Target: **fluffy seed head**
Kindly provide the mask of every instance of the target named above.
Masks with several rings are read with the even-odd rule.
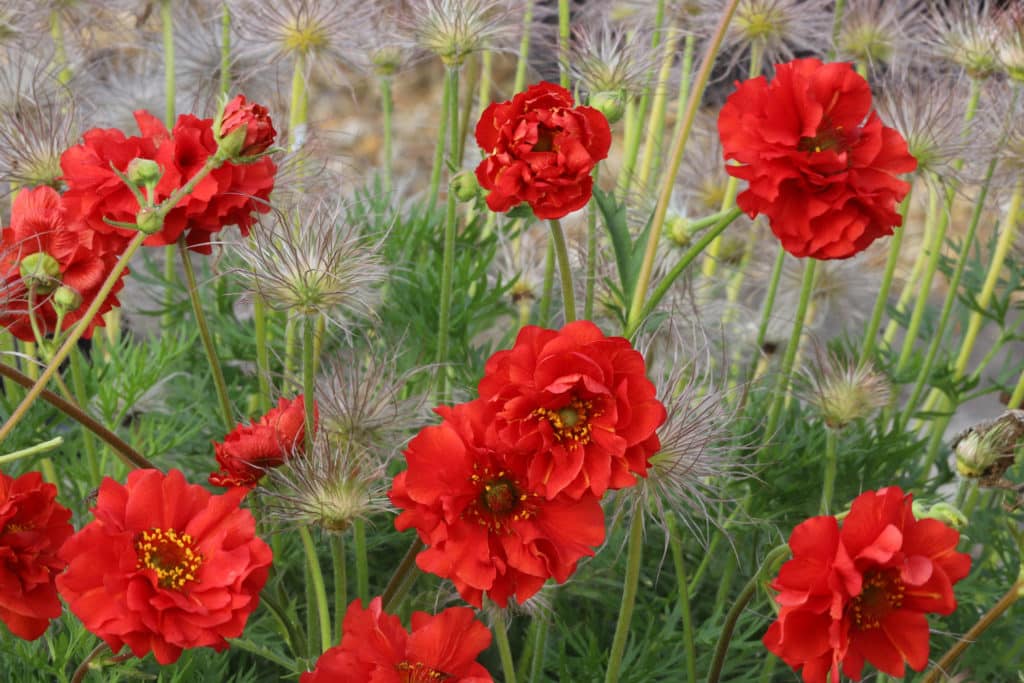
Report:
[[[762,64],[772,64],[791,60],[797,54],[818,54],[823,50],[827,37],[831,35],[831,12],[825,10],[826,4],[815,0],[740,0],[727,31],[722,48],[723,54],[733,54],[735,60],[740,60],[753,49],[761,51],[763,57]],[[704,31],[711,31],[718,23],[726,3],[722,0],[707,0],[701,19],[707,25]]]
[[[319,203],[313,205],[274,210],[268,219],[261,219],[247,240],[231,248],[243,264],[233,270],[241,276],[248,290],[263,299],[272,308],[300,315],[322,315],[343,330],[350,329],[352,317],[373,316],[375,286],[386,277],[387,271],[379,254],[381,242],[368,239],[346,220],[342,206]]]
[[[801,380],[802,387],[801,392],[805,398],[818,412],[827,427],[838,430],[855,421],[870,417],[889,402],[890,388],[887,377],[869,365],[850,360],[835,352],[825,353],[819,350],[817,356],[803,373]]]
[[[952,444],[958,472],[964,477],[975,478],[999,479],[1014,461],[1019,448],[1024,438],[1024,410],[1009,410],[995,420],[983,422],[968,428],[955,437]]]
[[[994,75],[999,70],[999,58],[997,52],[1000,36],[1000,32],[993,9],[993,4],[988,0],[980,2],[965,2],[937,3],[933,5],[928,21],[931,52],[940,58],[960,67],[972,78],[982,80]]]
[[[640,93],[648,84],[658,62],[658,52],[651,47],[651,32],[640,26],[621,24],[612,24],[606,20],[589,25],[581,25],[574,29],[566,66],[573,78],[591,96],[600,93],[627,93],[633,95]]]
[[[843,16],[836,47],[840,56],[870,65],[891,63],[897,52],[910,42],[906,30],[920,19],[917,7],[890,0],[850,0]]]
[[[361,13],[353,11],[351,4],[328,0],[277,0],[273,2],[258,0],[228,0],[233,22],[237,21],[241,43],[256,53],[268,54],[274,60],[302,58],[308,60],[343,60],[351,33],[359,29]]]
[[[510,0],[421,0],[416,9],[406,20],[407,27],[416,44],[439,57],[446,66],[459,67],[469,55],[482,50],[500,47],[499,40],[510,31],[515,23]]]

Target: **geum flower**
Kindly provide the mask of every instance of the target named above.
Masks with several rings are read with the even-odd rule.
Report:
[[[588,492],[599,497],[607,490],[628,487],[647,472],[650,457],[661,448],[655,431],[666,419],[666,410],[656,395],[656,388],[647,377],[643,356],[622,337],[607,337],[590,321],[580,321],[568,324],[559,331],[530,326],[522,328],[512,349],[496,352],[485,364],[485,374],[479,384],[479,396],[496,411],[495,432],[506,451],[520,454],[530,490],[550,499],[563,492],[576,499]]]
[[[0,311],[0,324],[21,340],[34,341],[33,320],[40,334],[45,336],[69,328],[77,322],[98,294],[103,283],[118,261],[120,251],[117,244],[104,239],[83,223],[70,211],[58,193],[48,186],[21,190],[13,201],[10,226],[3,229],[0,247],[0,273],[5,294],[13,299]],[[102,315],[119,303],[116,294],[123,286],[123,276],[118,280],[83,334],[88,339],[97,325],[104,325]],[[63,307],[63,317],[58,315],[56,298]],[[61,287],[67,291],[54,294]]]
[[[918,672],[927,666],[929,653],[929,628],[925,613],[951,614],[957,605],[952,586],[969,573],[970,556],[955,551],[960,534],[937,519],[914,519],[911,497],[895,486],[859,495],[841,527],[834,516],[814,517],[796,526],[789,540],[794,558],[784,564],[771,586],[780,592],[775,599],[781,606],[780,613],[763,638],[764,645],[793,668],[801,668],[804,683],[839,683],[840,671],[853,680],[861,679],[865,660],[886,674],[902,679],[906,664]]]
[[[171,132],[150,113],[140,110],[134,114],[142,136],[127,137],[117,129],[92,129],[84,134],[83,143],[69,148],[62,157],[61,163],[68,188],[65,198],[93,230],[127,243],[134,232],[110,225],[106,220],[134,224],[140,207],[133,193],[111,167],[124,174],[134,158],[152,159],[159,164],[162,174],[155,191],[154,202],[162,202],[196,175],[218,150],[211,119],[201,119],[189,114],[179,116]],[[201,253],[210,253],[210,237],[228,225],[237,225],[245,236],[255,220],[253,213],[269,212],[269,196],[274,186],[276,166],[267,156],[245,163],[224,162],[209,173],[164,218],[162,229],[147,238],[144,244],[154,246],[173,244],[183,234],[190,248]],[[257,147],[262,145],[271,130],[259,132],[257,124],[258,139],[252,143]]]
[[[281,398],[277,407],[249,425],[240,424],[226,436],[223,442],[214,442],[215,456],[220,470],[209,475],[209,482],[215,486],[226,487],[239,486],[252,489],[263,476],[267,469],[280,466],[293,454],[301,454],[305,448],[304,397],[300,395],[292,400]],[[318,415],[314,404],[314,416]]]
[[[56,581],[61,594],[86,629],[103,639],[115,654],[126,644],[139,658],[152,651],[160,664],[174,663],[184,648],[209,646],[220,652],[228,647],[227,639],[240,636],[266,582],[272,557],[270,548],[255,535],[255,520],[250,512],[238,506],[248,490],[238,487],[216,496],[198,485],[188,484],[180,471],[163,472],[147,469],[130,472],[125,485],[106,477],[100,487],[92,521],[65,543],[59,554],[69,567]]]
[[[0,618],[15,636],[32,641],[42,635],[52,619],[60,616],[62,608],[54,581],[67,564],[58,555],[59,548],[75,532],[70,523],[71,512],[56,502],[57,489],[54,485],[43,482],[40,472],[28,472],[14,479],[0,471]]]
[[[382,599],[376,596],[365,609],[359,599],[348,605],[343,622],[341,643],[321,654],[314,671],[301,674],[300,683],[411,683],[441,681],[448,683],[491,683],[493,678],[475,658],[490,645],[491,634],[483,624],[475,619],[473,611],[463,607],[448,608],[436,616],[421,612],[412,613],[411,632],[403,628],[398,617],[383,612]]]
[[[764,213],[784,249],[795,256],[823,259],[848,258],[868,247],[875,240],[890,233],[903,222],[895,207],[909,191],[910,185],[895,175],[915,170],[917,161],[908,153],[906,142],[897,131],[884,125],[872,108],[870,85],[847,63],[823,63],[813,57],[776,65],[776,76],[770,84],[763,76],[740,83],[721,110],[718,123],[725,159],[740,162],[725,168],[730,175],[750,182],[748,188],[737,197],[737,205],[751,217]]]
[[[593,181],[591,172],[598,161],[606,158],[611,144],[611,133],[607,119],[596,109],[584,106],[576,107],[569,91],[557,85],[541,82],[514,96],[511,101],[491,104],[483,113],[476,127],[476,141],[488,156],[477,166],[476,175],[481,186],[490,191],[486,199],[491,211],[504,212],[526,201],[538,219],[558,219],[585,206],[591,197]]]
[[[584,491],[575,499],[562,494],[545,499],[528,486],[526,453],[512,453],[494,432],[495,410],[479,400],[436,410],[444,421],[439,425],[426,427],[411,441],[405,453],[409,468],[396,476],[388,497],[401,512],[394,523],[400,532],[413,527],[428,547],[417,556],[417,565],[424,571],[452,580],[464,600],[481,608],[483,593],[503,608],[513,593],[520,604],[535,594],[550,577],[561,583],[573,573],[580,557],[593,555],[592,547],[603,543],[605,533],[603,512],[596,496]]]

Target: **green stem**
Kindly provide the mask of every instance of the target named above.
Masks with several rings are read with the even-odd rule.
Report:
[[[789,552],[789,545],[781,545],[769,552],[759,570],[751,577],[727,614],[716,647],[710,670],[707,677],[707,683],[717,683],[720,678],[722,669],[735,626],[740,616],[753,597],[763,575],[770,573],[776,563]]]
[[[549,321],[554,279],[555,261],[555,249],[553,240],[549,240],[545,255],[545,267],[542,288],[542,292],[538,312],[538,322],[540,326],[546,327]]]
[[[104,303],[134,254],[148,235],[140,231],[129,243],[88,308],[57,351],[49,364],[15,410],[0,429],[0,442],[4,441],[24,416],[32,404],[36,400],[72,350]]]
[[[172,0],[160,0],[160,13],[164,59],[165,113],[165,123],[169,130],[173,125],[176,114],[175,108],[176,90],[175,55],[173,23],[173,9]]]
[[[570,84],[568,65],[569,44],[570,34],[570,23],[571,17],[569,0],[558,0],[558,43],[560,74],[560,85],[564,88],[568,88]]]
[[[449,118],[453,119],[457,115],[454,111],[458,108],[451,105],[452,99],[451,95],[452,85],[451,74],[454,69],[446,69],[446,73],[442,95],[442,104],[438,129],[438,136],[436,140],[430,180],[430,187],[428,197],[430,203],[431,211],[436,206],[444,158],[445,149],[448,133]]]
[[[886,309],[896,267],[899,261],[900,249],[906,229],[906,218],[912,192],[908,192],[898,210],[900,215],[904,217],[904,227],[896,230],[890,241],[890,246],[882,281],[866,331],[860,354],[861,363],[867,362],[874,352],[882,316]]]
[[[229,433],[235,426],[234,416],[226,384],[215,345],[203,311],[189,249],[183,235],[178,241],[178,247],[185,273],[187,289],[200,336],[212,375],[224,426]]]
[[[495,612],[494,623],[494,630],[495,640],[497,645],[502,666],[503,673],[506,683],[517,683],[517,678],[515,672],[514,662],[508,637],[504,611],[499,610]]]
[[[40,392],[40,397],[77,422],[90,431],[111,447],[121,460],[130,467],[141,468],[155,468],[155,466],[119,437],[85,412],[76,404],[64,399],[45,389]],[[31,388],[34,384],[33,380],[16,369],[0,362],[0,374],[6,379],[27,389]]]
[[[329,609],[324,580],[314,544],[309,529],[300,526],[298,530],[303,546],[305,557],[312,581],[312,587],[316,602],[308,608],[317,612],[322,646],[321,653],[331,647],[332,640]]]
[[[306,126],[308,119],[308,95],[306,87],[305,70],[305,58],[300,52],[295,58],[291,87],[291,92],[289,114],[289,140],[293,152],[303,138],[302,129]]]
[[[229,6],[225,1],[222,5],[221,28],[221,43],[220,48],[221,54],[219,76],[219,90],[222,97],[225,97],[229,93],[232,79],[231,74],[231,15]]]
[[[826,428],[825,471],[821,502],[819,509],[819,515],[829,515],[830,513],[833,496],[838,463],[837,448],[838,437],[835,429],[830,428]]]
[[[75,670],[70,680],[73,683],[82,683],[91,668],[91,663],[105,651],[110,651],[105,642],[101,642],[87,655]]]
[[[298,334],[296,330],[296,317],[289,316],[286,321],[285,334],[285,352],[284,367],[286,380],[290,381],[296,377],[299,351]]]
[[[342,534],[331,534],[330,541],[334,586],[334,637],[332,642],[341,642],[343,616],[347,608],[348,603],[347,584],[347,574],[344,539]]]
[[[662,60],[657,79],[651,109],[638,176],[640,188],[646,187],[652,171],[657,150],[661,150],[668,96],[668,81],[677,52],[678,38],[675,34],[664,39]]]
[[[846,0],[836,0],[834,8],[834,12],[832,32],[832,43],[833,47],[829,50],[829,61],[836,59],[836,47],[838,44],[845,8]]]
[[[770,277],[768,289],[762,306],[761,315],[756,342],[757,348],[762,350],[766,340],[767,332],[774,306],[775,301],[783,270],[786,253],[785,249],[780,244],[774,265]]]
[[[779,372],[768,415],[765,432],[765,439],[772,439],[788,390],[790,377],[802,335],[806,315],[814,285],[817,261],[807,258],[799,300],[792,331]]]
[[[270,370],[268,340],[268,326],[266,302],[258,295],[254,301],[254,331],[256,347],[256,357],[258,388],[258,398],[261,411],[265,412],[270,409]]]
[[[609,653],[609,660],[604,683],[618,683],[622,659],[627,642],[639,581],[643,544],[643,510],[635,509],[631,521],[627,552],[627,566],[623,584],[623,591],[618,618],[612,644]]]
[[[598,242],[597,227],[597,217],[598,209],[595,198],[591,198],[588,206],[586,256],[586,272],[583,319],[592,319],[593,312],[597,274]],[[595,164],[592,174],[594,186],[597,186],[599,174],[599,164]]]
[[[630,338],[642,321],[653,312],[657,305],[669,290],[675,281],[697,256],[737,218],[743,213],[739,208],[734,208],[721,216],[715,225],[707,230],[698,241],[692,245],[653,290],[650,297],[635,315],[630,314],[626,328],[626,336]],[[637,292],[641,291],[638,287]]]
[[[315,386],[315,339],[316,325],[318,316],[305,316],[302,321],[303,327],[302,361],[303,381],[304,429],[305,452],[313,455],[313,446],[316,426],[315,417],[316,413]]]
[[[356,519],[353,523],[353,532],[355,548],[357,596],[362,600],[364,605],[369,604],[369,570],[365,521],[361,519]]]
[[[493,80],[493,52],[490,50],[485,50],[481,52],[480,61],[480,71],[478,95],[478,106],[481,111],[487,108],[491,102],[491,91]]]
[[[447,369],[445,365],[448,360],[449,342],[456,232],[456,198],[454,192],[449,191],[447,195],[443,247],[442,275],[440,297],[436,364],[438,368],[437,395],[443,399],[447,394]],[[448,102],[446,108],[451,131],[450,152],[454,153],[458,146],[458,113],[459,71],[450,67],[446,72],[446,85],[445,90],[448,96]]]
[[[528,683],[541,683],[543,680],[547,638],[549,626],[547,619],[539,615],[532,618],[530,633],[532,651],[529,668],[529,674],[527,679]]]
[[[0,465],[9,463],[21,458],[49,452],[61,446],[64,442],[63,437],[59,436],[44,442],[42,442],[26,448],[17,450],[7,454],[0,455]]]
[[[390,608],[402,585],[406,577],[412,570],[415,565],[416,555],[426,547],[423,542],[417,537],[411,544],[396,570],[390,579],[382,595],[382,608],[386,611]]]
[[[379,79],[383,135],[382,151],[383,187],[385,194],[390,195],[393,183],[392,156],[392,123],[393,103],[392,82],[390,76],[381,76]]]
[[[651,277],[659,239],[662,233],[676,178],[687,142],[717,54],[728,26],[740,0],[730,0],[723,12],[715,33],[709,42],[694,87],[689,96],[683,123],[675,140],[669,158],[669,164],[663,177],[660,192],[632,299],[627,320],[628,326],[635,329],[642,317],[643,302]]]
[[[669,513],[666,519],[668,527],[670,550],[675,572],[678,591],[678,597],[683,629],[683,641],[687,678],[688,683],[696,683],[697,679],[696,666],[696,653],[691,605],[686,574],[681,540],[678,535],[674,514]]]
[[[82,351],[76,347],[70,357],[70,366],[75,399],[78,404],[85,406],[88,402],[88,398],[85,380],[85,375],[82,365]],[[87,430],[83,430],[83,438],[90,485],[94,487],[99,486],[101,479],[100,466],[93,435]]]
[[[963,652],[973,643],[1019,599],[1024,596],[1024,566],[1017,580],[995,605],[979,619],[977,623],[952,646],[928,672],[921,683],[937,683],[950,673],[950,668]]]
[[[522,92],[525,87],[526,75],[532,27],[534,0],[527,0],[523,9],[523,27],[515,73],[513,91],[516,93]]]
[[[576,310],[574,288],[565,237],[559,220],[555,219],[549,221],[552,240],[559,270],[566,324],[576,320]]]
[[[678,116],[673,129],[672,140],[677,137],[683,123],[683,116],[681,116],[685,108],[690,89],[690,83],[692,75],[693,63],[696,45],[696,37],[695,33],[691,31],[685,37],[680,79],[679,92],[676,105],[676,111],[681,115]]]
[[[50,14],[50,29],[51,35],[54,45],[54,61],[59,68],[58,77],[58,82],[66,86],[70,81],[72,74],[68,65],[67,55],[64,37],[63,24],[59,11],[53,10]]]

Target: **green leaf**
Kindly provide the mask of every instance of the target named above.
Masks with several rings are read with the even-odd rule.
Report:
[[[632,292],[631,284],[635,278],[633,259],[634,249],[626,218],[626,206],[618,202],[613,194],[604,192],[595,187],[593,191],[593,195],[611,239],[617,267],[623,291]]]

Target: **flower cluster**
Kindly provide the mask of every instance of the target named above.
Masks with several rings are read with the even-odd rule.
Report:
[[[511,101],[491,104],[483,113],[476,127],[476,141],[488,156],[477,166],[476,175],[481,186],[489,191],[486,202],[492,211],[504,212],[526,201],[538,219],[558,219],[585,206],[591,197],[593,182],[591,173],[597,162],[607,157],[611,143],[610,127],[604,115],[594,108],[584,106],[574,107],[572,95],[565,88],[546,82],[541,82],[514,96]]]
[[[361,683],[368,681],[447,681],[451,683],[490,683],[493,679],[475,659],[490,644],[491,634],[485,626],[474,618],[473,610],[457,607],[447,609],[435,616],[416,611],[411,618],[411,632],[404,630],[398,617],[383,612],[382,599],[376,596],[365,609],[359,599],[348,605],[343,623],[341,643],[324,652],[313,671],[302,674],[299,683]]]
[[[252,489],[269,468],[281,466],[293,453],[302,453],[305,443],[304,410],[304,397],[300,395],[290,401],[281,397],[277,407],[249,425],[239,425],[220,442],[214,442],[215,456],[220,470],[209,475],[209,482],[215,486],[226,487],[238,486]]]
[[[512,349],[495,354],[487,363],[477,399],[451,408],[437,408],[442,424],[424,428],[404,452],[409,468],[396,477],[389,497],[402,512],[395,521],[399,531],[415,527],[427,548],[416,558],[419,568],[452,580],[465,601],[481,607],[483,593],[502,607],[513,594],[520,603],[535,594],[549,577],[562,583],[572,574],[579,559],[593,554],[592,548],[604,542],[605,529],[600,497],[608,490],[631,486],[648,471],[649,459],[660,448],[655,430],[665,421],[666,413],[647,377],[643,357],[623,338],[607,337],[590,321],[579,321],[558,331],[529,326],[521,331]]]
[[[872,108],[872,95],[868,83],[847,63],[824,63],[812,57],[777,65],[775,78],[770,84],[763,76],[740,83],[721,110],[718,123],[725,159],[740,162],[725,168],[731,176],[749,181],[748,189],[737,196],[737,205],[751,217],[764,213],[784,249],[795,256],[827,259],[851,257],[903,223],[895,208],[911,188],[895,174],[913,171],[917,165],[900,133],[884,125]]]
[[[860,680],[866,660],[886,674],[903,678],[906,664],[920,672],[929,663],[929,628],[925,613],[951,614],[957,606],[952,585],[969,574],[970,556],[955,551],[960,534],[936,519],[914,519],[911,497],[896,486],[864,493],[855,500],[841,527],[835,516],[812,517],[795,528],[789,542],[794,558],[784,564],[773,584],[781,610],[762,640],[767,648],[795,668],[801,667],[804,683],[839,683],[840,672],[854,680]]]

